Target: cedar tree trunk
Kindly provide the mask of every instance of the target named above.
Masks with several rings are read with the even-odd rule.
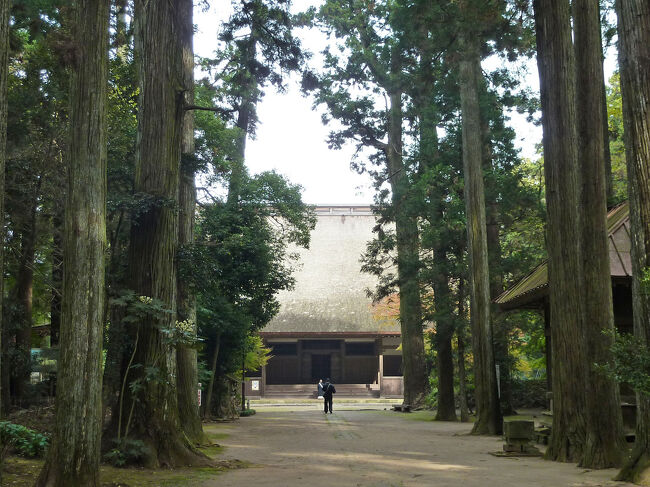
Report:
[[[422,308],[418,276],[419,266],[419,246],[417,222],[408,207],[408,196],[409,182],[402,156],[402,110],[401,91],[390,92],[388,148],[386,152],[395,218],[395,226],[397,245],[397,259],[400,305],[400,320],[402,337],[404,385],[404,403],[416,407],[423,407],[428,387],[428,379],[425,364],[424,342],[422,323]]]
[[[155,2],[135,0],[136,50],[139,72],[140,95],[135,180],[135,192],[150,196],[147,206],[132,222],[129,255],[130,282],[137,295],[160,300],[168,311],[164,316],[152,315],[138,323],[138,340],[133,363],[140,366],[128,374],[140,387],[133,398],[128,390],[124,401],[125,409],[135,407],[130,429],[135,437],[143,441],[148,450],[144,463],[150,466],[169,466],[201,464],[206,462],[193,448],[181,429],[177,400],[176,351],[167,341],[162,329],[171,330],[176,325],[177,294],[175,261],[178,245],[179,226],[177,209],[179,194],[179,173],[181,154],[181,137],[184,108],[184,70],[181,43],[178,36],[181,29],[178,23],[181,1]]]
[[[458,362],[459,388],[459,400],[460,418],[461,422],[469,422],[469,410],[467,396],[465,362],[465,298],[465,281],[461,276],[459,280],[458,289],[458,313],[459,325],[457,328]]]
[[[444,245],[437,245],[433,254],[434,273],[433,288],[434,294],[436,330],[435,339],[437,358],[438,394],[436,420],[457,421],[455,402],[454,385],[454,371],[452,341],[454,330],[454,318],[451,303],[451,293],[449,285],[449,277],[445,267],[447,257],[446,252],[447,250]],[[439,213],[439,223],[443,216]]]
[[[213,354],[212,356],[210,381],[209,382],[205,399],[205,403],[203,407],[203,416],[204,418],[212,416],[212,402],[214,390],[214,386],[216,381],[217,366],[220,348],[221,340],[221,334],[217,332],[215,339],[215,344]]]
[[[537,34],[537,58],[540,81],[545,167],[547,211],[547,239],[553,379],[553,429],[546,457],[558,461],[577,461],[581,460],[585,439],[585,399],[584,390],[587,383],[586,358],[583,341],[581,275],[578,162],[575,115],[575,79],[569,0],[535,0],[534,5]]]
[[[181,425],[188,439],[195,444],[205,443],[205,439],[199,414],[198,395],[198,371],[197,352],[195,348],[181,345],[177,349],[177,372],[178,408]],[[191,245],[195,239],[193,234],[196,199],[193,158],[194,154],[194,135],[193,112],[186,109],[183,119],[181,142],[181,168],[179,198],[179,246]],[[181,39],[183,54],[185,93],[185,104],[193,105],[194,65],[193,40],[193,0],[179,0],[181,32]],[[181,279],[177,280],[178,293],[178,320],[187,322],[191,329],[196,337],[196,301],[192,291]]]
[[[633,276],[633,303],[634,333],[646,346],[650,346],[650,292],[642,287],[641,280],[650,267],[650,63],[650,3],[646,0],[618,0],[617,5],[619,45],[619,59],[623,105],[624,130],[628,179],[628,191],[630,206]],[[638,394],[636,443],[632,455],[619,475],[619,479],[637,482],[646,477],[650,463],[650,398]]]
[[[480,65],[479,47],[476,33],[464,32],[461,36],[462,53],[459,68],[462,122],[463,158],[465,189],[464,193],[466,209],[471,285],[470,313],[472,328],[472,341],[474,354],[477,418],[472,431],[475,434],[498,434],[501,430],[501,415],[498,397],[493,350],[492,331],[490,321],[490,289],[485,210],[485,198],[482,165],[482,147],[478,84]]]
[[[7,117],[8,110],[7,103],[8,54],[9,48],[8,40],[9,28],[9,20],[10,0],[0,0],[0,242],[4,242],[4,192],[6,151]],[[0,349],[2,350],[1,338],[3,333],[3,325],[2,321],[3,311],[4,280],[1,276],[4,276],[4,245],[0,245]],[[3,398],[6,393],[1,387],[2,381],[0,378],[0,405],[3,404]],[[0,406],[0,417],[2,417],[2,412]]]
[[[51,272],[52,282],[51,298],[50,317],[50,330],[51,346],[55,347],[59,345],[60,332],[63,283],[63,262],[64,228],[65,217],[63,207],[58,207],[54,209],[54,214],[52,220],[52,268]]]
[[[36,233],[36,221],[38,201],[38,195],[41,183],[40,176],[32,191],[31,199],[21,235],[21,252],[18,273],[16,280],[16,297],[19,307],[18,328],[15,335],[16,350],[20,358],[20,362],[14,374],[14,397],[20,401],[24,398],[26,386],[29,382],[31,367],[31,343],[34,265]]]
[[[607,363],[612,359],[610,350],[613,340],[614,323],[607,224],[607,191],[603,125],[602,87],[604,82],[600,25],[599,4],[590,0],[573,0],[576,72],[576,114],[581,191],[581,236],[583,272],[584,313],[584,341],[589,351],[587,370],[589,385],[583,388],[586,395],[586,436],[580,466],[588,468],[607,468],[620,465],[625,450],[618,384],[601,372],[595,370],[594,363]]]
[[[61,331],[61,346],[59,359],[55,430],[47,459],[36,485],[52,487],[99,486],[99,468],[101,435],[102,347],[104,303],[104,254],[106,250],[106,203],[107,167],[106,118],[109,0],[78,0],[74,5],[72,32],[77,56],[72,67],[70,90],[70,162],[65,217],[64,248],[65,268]]]

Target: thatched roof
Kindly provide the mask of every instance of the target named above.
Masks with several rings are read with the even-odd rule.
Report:
[[[383,312],[383,307],[373,306],[371,299],[366,296],[366,289],[375,287],[377,283],[376,277],[361,272],[360,258],[366,247],[366,243],[373,238],[372,229],[377,223],[368,206],[320,206],[316,208],[317,220],[309,250],[299,249],[301,268],[295,273],[296,285],[294,290],[279,294],[280,308],[279,314],[262,330],[262,334],[308,334],[312,335],[335,334],[395,334],[401,331],[397,320]]]

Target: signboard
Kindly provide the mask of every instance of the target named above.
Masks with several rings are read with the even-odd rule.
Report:
[[[260,381],[258,380],[252,380],[251,383],[251,389],[254,391],[259,391],[260,387]]]

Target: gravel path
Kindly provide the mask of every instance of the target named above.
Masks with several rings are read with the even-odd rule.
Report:
[[[295,411],[279,410],[265,410],[236,422],[209,427],[210,432],[227,434],[227,438],[217,441],[227,447],[222,458],[244,460],[254,465],[250,468],[230,471],[203,484],[207,486],[225,486],[249,487],[257,485],[284,487],[320,486],[407,487],[415,486],[456,487],[580,487],[610,486],[626,487],[631,484],[610,481],[616,470],[587,471],[570,464],[548,462],[538,458],[497,458],[487,453],[502,450],[501,439],[467,436],[471,426],[467,424],[412,420],[406,415],[384,411],[342,410],[326,415],[321,411],[303,408]]]

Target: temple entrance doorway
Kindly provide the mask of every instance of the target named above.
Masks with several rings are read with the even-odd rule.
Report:
[[[331,354],[313,354],[311,362],[311,376],[312,382],[318,382],[319,378],[325,380],[331,376]]]

